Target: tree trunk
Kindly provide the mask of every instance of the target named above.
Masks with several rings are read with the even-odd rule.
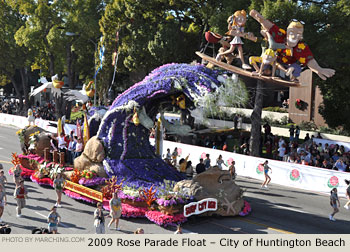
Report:
[[[16,95],[19,100],[19,111],[21,111],[23,106],[23,101],[20,88],[20,84],[16,82],[15,78],[13,77],[15,76],[11,76],[10,79],[13,85],[16,92]]]
[[[263,101],[263,88],[264,82],[258,79],[257,84],[255,98],[255,102],[253,111],[251,115],[251,127],[250,148],[250,155],[255,156],[260,156],[260,152],[261,130],[261,120]]]
[[[21,75],[23,91],[25,102],[23,110],[25,112],[31,107],[30,104],[29,94],[28,81],[28,73],[26,68],[21,68],[20,71],[20,75]]]
[[[73,66],[73,54],[71,50],[71,43],[68,43],[67,46],[66,50],[67,58],[67,74],[69,86],[71,89],[74,88],[74,83]]]
[[[53,54],[51,52],[49,55],[49,71],[51,76],[54,76],[55,75],[54,64],[55,58]]]

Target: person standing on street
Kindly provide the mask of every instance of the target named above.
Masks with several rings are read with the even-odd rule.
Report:
[[[347,202],[344,206],[345,209],[349,210],[350,200],[350,181],[345,179],[345,182],[347,186],[346,192],[346,196],[348,201]]]
[[[57,212],[57,207],[55,206],[53,206],[47,218],[48,223],[49,221],[48,228],[49,232],[54,233],[52,234],[57,234],[58,232],[58,224],[60,223],[61,219],[60,215]]]
[[[118,197],[118,196],[117,192],[114,192],[110,201],[109,202],[110,211],[110,215],[112,218],[113,219],[109,222],[108,227],[110,227],[115,221],[116,226],[116,230],[118,230],[119,232],[120,228],[118,226],[122,211],[122,206],[121,201]]]
[[[232,180],[235,180],[236,176],[235,167],[235,162],[234,159],[229,167],[229,169],[230,175]]]
[[[102,204],[103,203],[98,202],[97,204],[97,208],[94,212],[94,226],[96,230],[96,234],[104,234],[105,232],[105,218],[103,213]]]
[[[268,165],[268,160],[267,160],[263,163],[264,171],[265,180],[264,182],[261,186],[261,188],[265,188],[268,189],[268,184],[270,183],[271,179],[269,175],[268,176],[269,169],[272,172],[271,168]]]
[[[177,229],[174,233],[175,234],[183,234],[181,225],[179,225],[178,224]]]
[[[3,187],[0,183],[0,223],[3,222],[1,218],[3,214],[5,205],[7,205],[7,200],[6,193],[3,189]]]
[[[55,205],[57,207],[61,207],[61,203],[62,193],[64,186],[64,181],[65,181],[61,174],[62,173],[58,173],[57,172],[56,177],[53,182],[53,185],[57,195],[57,201]]]
[[[6,192],[6,190],[5,186],[7,183],[7,179],[5,175],[4,176],[4,171],[2,170],[0,170],[0,184],[2,187],[3,192],[7,193]]]
[[[27,190],[24,185],[24,181],[22,179],[16,187],[14,192],[14,196],[17,202],[17,206],[16,209],[17,215],[16,215],[18,218],[22,217],[21,212],[21,208],[22,210],[25,206],[26,204],[27,192],[28,194]]]
[[[216,164],[219,168],[221,171],[223,169],[222,165],[225,165],[227,168],[227,166],[222,158],[222,155],[219,155],[218,159],[216,160]]]
[[[22,170],[19,164],[17,164],[13,172],[13,179],[16,186],[19,186],[19,182],[23,179],[22,178],[21,176]]]
[[[331,191],[330,201],[330,205],[331,205],[333,209],[333,213],[329,215],[329,219],[332,221],[336,221],[336,219],[334,217],[335,214],[339,212],[338,206],[339,208],[340,206],[340,202],[338,198],[337,189],[338,188],[333,188]]]

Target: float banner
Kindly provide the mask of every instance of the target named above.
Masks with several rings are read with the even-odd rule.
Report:
[[[250,177],[255,179],[264,180],[264,172],[262,164],[264,161],[268,160],[268,164],[272,171],[269,175],[272,178],[271,183],[327,194],[334,188],[338,188],[338,195],[344,197],[347,186],[344,180],[350,180],[350,173],[327,169],[320,168],[311,166],[268,159],[249,156],[220,150],[168,141],[163,141],[163,150],[169,149],[172,150],[176,147],[181,151],[180,158],[185,158],[189,153],[190,155],[189,160],[191,160],[195,167],[199,162],[200,157],[204,159],[208,153],[210,156],[212,166],[216,165],[216,160],[221,154],[225,164],[222,165],[223,170],[227,170],[231,163],[235,160],[235,166],[237,175],[245,177]]]
[[[82,251],[86,252],[91,251],[120,251],[124,252],[133,251],[171,252],[188,251],[194,252],[198,251],[202,252],[225,251],[237,251],[241,252],[250,251],[258,252],[303,251],[327,251],[348,252],[350,248],[350,235],[346,234],[290,235],[265,235],[261,234],[257,235],[243,234],[218,234],[214,235],[202,234],[198,235],[194,234],[171,235],[157,234],[145,234],[141,235],[127,234],[105,234],[101,235],[87,234],[74,234],[69,235],[65,234],[49,235],[13,235],[8,235],[0,236],[0,243],[1,251],[24,251],[28,252],[35,251]],[[210,228],[209,226],[207,232]]]
[[[100,192],[89,188],[76,183],[74,183],[70,181],[67,181],[66,180],[64,189],[66,189],[75,192],[92,199],[101,202],[103,202],[103,194]]]
[[[187,217],[191,216],[192,215],[196,215],[209,211],[216,211],[217,209],[217,199],[211,198],[207,198],[200,201],[190,203],[184,206],[184,216]]]

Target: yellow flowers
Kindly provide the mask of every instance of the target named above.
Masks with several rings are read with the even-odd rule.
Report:
[[[39,134],[40,132],[41,131],[37,131],[29,135],[31,137]]]
[[[285,63],[289,62],[288,61],[288,59],[284,57],[283,56],[282,61]]]
[[[19,129],[16,133],[16,135],[18,135],[22,134],[23,130],[24,129]]]
[[[299,43],[298,46],[299,49],[304,50],[306,46],[305,45],[304,43]]]
[[[286,49],[286,56],[291,56],[292,54],[292,53],[291,49]]]
[[[285,30],[280,28],[279,30],[282,34],[286,34],[286,31]]]
[[[305,64],[306,60],[304,57],[300,57],[302,58],[299,58],[299,62],[303,64]]]

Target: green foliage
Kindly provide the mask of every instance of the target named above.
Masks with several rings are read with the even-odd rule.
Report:
[[[5,75],[0,75],[0,86],[4,86],[8,84],[9,82],[10,84],[10,82],[7,76]]]
[[[286,109],[278,107],[278,106],[274,107],[266,107],[262,109],[265,111],[277,112],[284,113],[288,113],[288,111]]]
[[[287,116],[283,116],[280,121],[281,125],[287,125],[289,122],[289,117]]]
[[[196,59],[194,52],[206,43],[204,36],[205,31],[209,30],[224,34],[227,30],[227,18],[237,10],[245,9],[247,13],[254,8],[285,30],[291,19],[297,19],[305,22],[304,40],[310,47],[320,66],[336,69],[336,75],[326,81],[322,81],[314,74],[313,83],[319,86],[324,98],[320,111],[329,126],[333,128],[340,126],[345,130],[350,131],[350,110],[348,80],[348,72],[350,68],[350,2],[346,0],[335,0],[319,1],[311,0],[299,1],[277,0],[222,0],[218,1],[212,0],[157,0],[149,1],[125,0],[63,0],[57,1],[9,0],[0,2],[0,51],[0,77],[1,86],[11,80],[19,69],[40,69],[42,75],[48,76],[57,73],[71,73],[74,81],[79,82],[92,79],[95,71],[95,64],[99,64],[98,55],[95,51],[95,46],[102,32],[106,49],[103,68],[96,77],[99,97],[106,96],[113,75],[112,54],[117,50],[119,54],[115,87],[119,92],[140,80],[153,69],[166,63],[175,62],[189,63]],[[261,54],[260,44],[245,40],[244,51],[246,56]],[[259,37],[260,25],[253,19],[248,17],[245,31],[250,31]],[[73,64],[67,69],[67,55],[71,49],[75,52],[71,55]],[[119,42],[117,48],[115,36],[119,30]],[[77,36],[65,36],[66,32],[74,32]],[[17,83],[16,92],[22,93]]]
[[[308,122],[310,121],[302,121],[299,125],[300,129],[305,130],[310,130],[314,131],[318,129],[317,125],[312,121]]]

